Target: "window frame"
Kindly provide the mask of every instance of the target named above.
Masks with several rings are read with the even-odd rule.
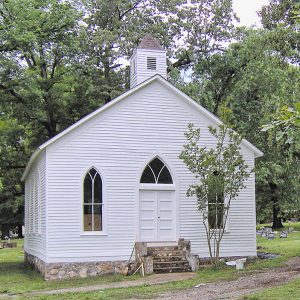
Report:
[[[80,181],[81,187],[81,217],[80,236],[105,236],[107,235],[106,230],[106,207],[105,202],[106,196],[105,198],[106,193],[105,184],[105,180],[102,172],[100,172],[98,167],[95,165],[91,165],[89,168],[84,171],[81,177],[81,183]],[[102,207],[102,229],[101,231],[97,230],[91,231],[85,231],[84,228],[84,209],[85,205],[84,200],[84,181],[86,176],[89,172],[91,169],[95,169],[95,170],[99,175],[101,179],[102,183],[102,204],[100,204]],[[89,204],[93,206],[95,204]]]
[[[222,205],[224,210],[225,203],[225,199],[223,194],[223,200],[222,204],[220,201],[220,203],[212,202],[208,201],[208,208],[207,206],[208,218],[207,217],[208,224],[209,226],[211,230],[218,230],[222,228],[223,227],[218,227],[216,228],[212,227],[209,225],[210,223],[210,214],[209,210],[210,212],[209,206],[214,206],[214,210],[216,206],[217,205]],[[224,222],[224,214],[221,221],[223,224]],[[216,218],[218,217],[217,214],[213,217]],[[226,229],[226,224],[225,227]]]
[[[143,186],[146,185],[160,186],[160,185],[168,187],[169,186],[174,186],[174,179],[172,174],[169,168],[166,164],[160,157],[156,156],[154,158],[150,160],[144,168],[141,174],[139,184]],[[171,183],[167,183],[159,182],[161,173],[165,168],[168,172],[172,182]],[[155,182],[142,182],[142,179],[148,167],[152,173],[154,181]],[[163,165],[160,169],[157,175],[156,175],[154,170],[153,169],[150,164],[154,161],[156,160],[157,158]]]
[[[228,210],[226,223],[224,229],[224,233],[228,233],[230,230],[230,224],[229,226],[230,220],[230,207]],[[209,205],[216,205],[216,203],[214,202],[210,202],[208,198],[206,210],[207,210],[207,226],[209,226]],[[222,195],[223,199],[223,206],[227,206],[228,202],[228,198],[225,195],[223,191]],[[210,227],[211,230],[217,230],[217,231],[221,229],[222,228],[214,228]],[[224,223],[224,216],[223,214],[222,223]]]
[[[34,235],[34,175],[32,175],[30,181],[30,206],[29,223],[29,233],[30,235]]]
[[[224,230],[224,233],[229,233],[230,231],[230,213],[231,209],[229,208],[226,222]],[[216,203],[212,203],[208,201],[207,204],[207,217],[208,215],[207,220],[207,225],[210,225],[208,224],[209,220],[209,204],[214,204]],[[224,207],[226,204],[227,206],[228,200],[224,195],[223,200],[224,201],[223,203]],[[220,228],[211,228],[211,230],[220,230]],[[222,221],[223,223],[224,221],[224,216]]]
[[[41,183],[41,175],[40,170],[37,170],[36,179],[36,190],[37,200],[36,198],[37,208],[36,206],[37,211],[36,230],[36,235],[41,235],[42,233],[42,211],[41,192],[41,188],[42,190]]]

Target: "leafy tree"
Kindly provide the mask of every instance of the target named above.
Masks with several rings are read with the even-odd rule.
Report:
[[[1,195],[0,200],[0,225],[1,237],[9,236],[9,228],[18,227],[19,238],[22,236],[23,212],[24,207],[23,200],[23,186],[21,185],[19,180],[24,168],[23,164],[28,154],[28,141],[25,128],[13,119],[8,119],[4,117],[0,117],[0,166],[1,164],[0,173],[0,191]]]
[[[184,149],[181,153],[180,157],[184,162],[190,171],[194,174],[197,181],[195,184],[190,185],[186,196],[195,196],[197,200],[198,211],[201,215],[206,232],[209,252],[211,259],[211,263],[216,266],[219,264],[220,246],[224,233],[231,204],[231,202],[236,200],[241,189],[245,188],[244,182],[250,175],[249,169],[240,152],[240,147],[241,137],[233,131],[228,129],[225,125],[220,125],[218,129],[209,127],[209,131],[216,140],[216,146],[210,150],[205,147],[200,147],[199,143],[201,140],[200,129],[194,128],[193,124],[189,124],[188,131],[185,135],[189,143],[184,145]],[[225,141],[228,136],[228,142]]]
[[[148,32],[158,39],[168,50],[168,56],[174,58],[175,62],[169,62],[169,71],[192,66],[199,56],[220,51],[225,41],[229,41],[233,35],[233,27],[232,22],[235,17],[230,0],[197,0],[195,4],[190,6],[179,0],[127,0],[123,1],[89,0],[3,0],[0,4],[0,107],[1,121],[14,125],[14,131],[7,126],[1,132],[1,151],[6,152],[6,148],[11,150],[0,160],[1,192],[1,206],[9,208],[3,215],[2,224],[11,222],[4,216],[15,216],[19,223],[23,221],[21,216],[23,208],[22,187],[19,181],[22,169],[12,169],[15,164],[14,157],[18,155],[18,165],[23,168],[34,148],[55,135],[93,110],[106,103],[128,89],[128,69],[123,59],[128,59],[141,38]],[[18,132],[21,139],[17,150],[14,140]],[[16,216],[16,210],[21,213]]]
[[[0,46],[1,54],[1,62],[0,85],[3,95],[2,99],[3,103],[2,109],[6,110],[4,105],[13,105],[12,113],[19,121],[31,124],[39,133],[39,142],[55,136],[66,124],[64,111],[66,110],[69,93],[68,88],[70,84],[68,76],[70,72],[69,66],[77,55],[77,43],[76,39],[79,17],[75,8],[65,1],[49,0],[27,0],[21,1],[7,0],[2,2],[2,6],[0,18],[1,29],[0,36],[2,41]]]
[[[1,153],[0,166],[0,175],[2,183],[0,211],[1,215],[2,234],[7,233],[9,227],[20,226],[23,222],[23,186],[20,182],[20,178],[30,154],[35,147],[56,134],[70,123],[71,116],[67,114],[69,100],[72,93],[71,89],[75,82],[75,77],[70,77],[70,67],[77,55],[76,43],[77,27],[79,15],[75,8],[66,1],[46,0],[26,0],[22,1],[10,0],[1,1],[0,18],[0,105],[1,138],[0,149]]]
[[[296,206],[299,198],[296,168],[291,168],[292,163],[286,153],[282,152],[266,132],[261,132],[261,126],[272,121],[278,110],[281,106],[293,107],[300,97],[300,86],[299,67],[291,63],[291,57],[296,58],[295,51],[285,51],[289,55],[293,52],[293,56],[285,56],[273,46],[277,28],[272,31],[262,29],[260,30],[247,30],[241,33],[239,42],[232,43],[224,53],[213,54],[209,61],[200,63],[195,68],[194,80],[186,86],[185,91],[192,90],[192,95],[196,95],[196,99],[226,122],[230,124],[234,129],[253,143],[265,153],[263,157],[258,160],[256,169],[257,189],[257,215],[259,221],[266,221],[272,214],[274,226],[280,227],[282,213],[287,210],[287,204]],[[284,36],[279,29],[280,34],[284,42]]]
[[[276,141],[283,152],[284,151],[287,155],[291,154],[293,158],[299,162],[300,154],[300,102],[297,102],[294,107],[290,107],[284,106],[279,109],[278,113],[274,117],[273,121],[266,125],[264,125],[262,131],[271,131],[274,136]]]

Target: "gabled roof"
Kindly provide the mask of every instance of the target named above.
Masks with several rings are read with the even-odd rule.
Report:
[[[158,43],[158,41],[149,34],[147,34],[141,41],[137,48],[140,49],[160,50],[164,50],[162,46]]]
[[[197,110],[202,113],[208,118],[218,125],[222,125],[222,121],[213,114],[203,107],[197,103],[191,98],[170,83],[160,75],[155,75],[136,86],[113,100],[107,104],[103,106],[86,116],[69,127],[37,148],[30,158],[30,159],[22,176],[21,180],[24,181],[26,177],[30,170],[33,163],[40,153],[48,146],[52,144],[87,121],[100,114],[125,98],[146,86],[155,81],[159,82],[179,96],[187,102]],[[256,158],[262,156],[264,153],[244,138],[241,143],[249,149],[254,152]]]

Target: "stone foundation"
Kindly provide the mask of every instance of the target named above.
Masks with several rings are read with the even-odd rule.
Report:
[[[223,263],[230,261],[236,261],[236,260],[245,258],[247,259],[247,263],[250,262],[254,262],[257,258],[257,256],[229,256],[227,257],[220,257],[220,262],[224,262]],[[211,264],[211,258],[209,257],[200,257],[202,258],[198,258],[199,269],[200,267],[204,267]]]
[[[46,263],[40,259],[36,257],[25,252],[24,258],[25,264],[32,266],[36,270],[41,273],[45,280],[57,280],[71,278],[83,278],[92,276],[96,276],[112,274],[122,274],[126,275],[128,270],[127,261],[115,261],[95,262],[73,263]]]

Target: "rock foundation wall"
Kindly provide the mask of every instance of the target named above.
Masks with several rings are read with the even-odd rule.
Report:
[[[126,261],[87,262],[83,263],[46,263],[40,259],[36,257],[25,252],[25,256],[24,259],[25,263],[31,266],[35,269],[41,273],[45,280],[57,280],[71,278],[83,278],[92,276],[96,276],[112,274],[122,274],[126,275],[128,270]]]

